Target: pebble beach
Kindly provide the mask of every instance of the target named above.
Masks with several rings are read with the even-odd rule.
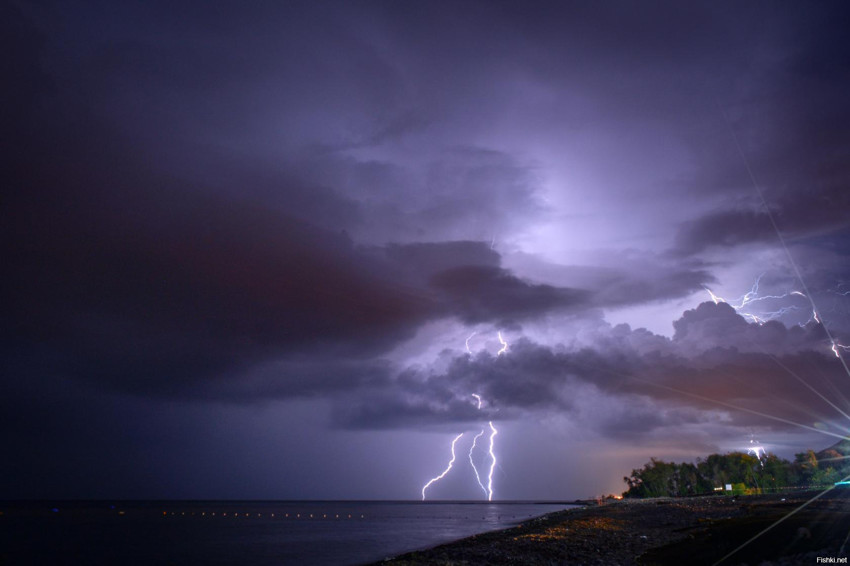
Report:
[[[770,495],[736,496],[717,495],[682,498],[662,498],[638,500],[613,500],[550,514],[505,530],[478,535],[430,549],[413,552],[378,563],[396,566],[445,565],[667,565],[773,565],[846,563],[850,528],[850,489],[841,488],[827,491],[806,491]]]

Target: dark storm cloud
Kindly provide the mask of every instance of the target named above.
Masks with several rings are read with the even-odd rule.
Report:
[[[847,67],[848,51],[843,41],[842,21],[846,21],[847,7],[830,3],[824,11],[798,11],[794,20],[773,23],[771,56],[765,51],[758,66],[753,64],[746,96],[733,103],[727,93],[713,92],[725,122],[715,155],[722,159],[708,163],[691,188],[699,195],[728,195],[727,203],[683,225],[678,234],[675,251],[683,255],[698,253],[712,247],[726,249],[744,244],[776,241],[777,236],[765,209],[769,208],[780,231],[791,240],[826,234],[845,234],[850,226],[845,212],[850,206],[847,187],[850,182],[850,167],[846,158],[850,150],[850,139],[844,133],[850,125],[850,109],[842,103],[850,83]]]
[[[453,317],[480,322],[524,319],[554,309],[582,307],[583,293],[528,283],[496,266],[499,257],[481,243],[445,243],[407,247],[357,248],[347,237],[252,206],[188,194],[171,180],[150,177],[130,166],[115,178],[83,171],[78,164],[73,171],[53,165],[51,176],[75,179],[81,190],[54,204],[43,204],[43,187],[31,185],[26,197],[11,201],[14,218],[4,225],[4,254],[12,271],[2,284],[15,302],[4,314],[8,336],[18,350],[53,350],[70,374],[140,392],[169,393],[203,379],[247,370],[254,364],[289,355],[365,359],[408,339],[421,323],[438,318]],[[120,183],[120,198],[106,190]]]
[[[731,134],[733,130],[784,235],[807,250],[800,263],[814,290],[838,289],[847,243],[846,7],[835,4],[718,3],[586,4],[497,2],[239,3],[153,0],[142,2],[48,2],[0,8],[3,77],[11,77],[0,112],[4,164],[0,232],[5,306],[0,316],[0,431],[13,452],[11,479],[43,498],[42,485],[71,486],[90,495],[110,476],[149,495],[151,480],[167,486],[192,457],[217,466],[219,451],[188,445],[188,438],[212,438],[214,415],[259,411],[266,400],[296,398],[301,409],[326,396],[339,405],[332,418],[342,428],[408,427],[559,414],[597,426],[601,435],[628,440],[709,421],[726,408],[672,389],[801,420],[829,411],[794,375],[841,403],[848,395],[819,327],[749,326],[725,305],[703,305],[678,319],[673,338],[602,323],[602,310],[680,299],[722,279],[710,253],[769,247],[776,240]],[[507,356],[439,354],[434,366],[406,367],[411,337],[471,323],[519,330],[564,315],[578,326],[546,337],[558,346],[513,338]],[[508,259],[520,252],[562,270],[547,278]],[[566,265],[573,248],[595,251],[585,266]],[[295,462],[301,440],[285,439],[281,457]],[[763,423],[757,416],[738,412],[732,425]],[[154,454],[179,465],[153,471]],[[215,447],[229,453],[237,443],[231,438]],[[481,411],[473,404],[472,391],[487,400]]]
[[[503,420],[531,413],[564,412],[597,422],[596,432],[619,437],[627,431],[640,435],[662,427],[699,422],[710,411],[729,412],[736,426],[771,426],[781,430],[791,427],[777,418],[812,426],[813,422],[841,417],[822,397],[841,405],[850,396],[845,373],[831,351],[822,326],[814,323],[789,329],[779,323],[749,324],[727,304],[702,303],[674,323],[676,334],[670,339],[624,325],[603,328],[590,346],[570,348],[546,346],[523,340],[511,345],[510,353],[500,357],[485,353],[455,358],[444,371],[410,369],[394,381],[395,394],[370,397],[368,403],[341,408],[336,418],[344,426],[379,427],[499,418]],[[620,400],[617,410],[595,416],[581,413],[587,403],[602,403],[602,399]],[[478,393],[487,402],[480,412],[474,409],[471,393]],[[756,413],[777,417],[772,420]]]
[[[446,317],[491,321],[523,319],[549,310],[579,306],[581,293],[526,282],[498,266],[500,257],[483,243],[467,242],[363,247],[355,244],[341,228],[356,226],[365,213],[361,202],[325,185],[304,179],[302,168],[288,172],[252,167],[251,160],[221,159],[217,150],[204,153],[166,127],[156,145],[138,134],[141,126],[112,125],[108,100],[99,108],[83,96],[89,88],[114,101],[128,92],[114,82],[131,81],[144,90],[135,99],[149,109],[151,92],[163,95],[164,83],[178,89],[214,89],[219,77],[235,77],[197,61],[180,61],[198,55],[190,48],[175,59],[124,40],[95,51],[85,80],[59,98],[56,86],[66,78],[48,77],[40,57],[30,57],[18,77],[17,114],[8,115],[17,150],[27,152],[7,170],[6,180],[14,190],[5,199],[2,253],[10,275],[2,281],[5,296],[13,298],[3,315],[3,333],[10,357],[51,360],[50,371],[85,379],[106,387],[146,395],[248,398],[267,396],[300,396],[372,385],[381,373],[368,362],[353,368],[335,360],[366,360],[408,339],[423,322]],[[503,173],[507,192],[514,186],[510,171],[496,154],[465,150],[472,158],[432,177],[432,189],[464,170],[468,184],[440,188],[447,199],[466,187],[474,200]],[[481,205],[461,198],[449,205],[424,202],[419,212],[432,224]],[[12,22],[18,47],[36,53],[46,41],[18,12]],[[159,108],[168,113],[185,103],[178,100]],[[370,211],[365,221],[380,222]],[[304,360],[317,356],[314,367]],[[232,375],[248,376],[233,383]]]
[[[850,230],[845,211],[850,209],[850,197],[846,188],[850,181],[850,168],[841,184],[830,190],[813,190],[783,198],[770,205],[776,228],[762,206],[759,210],[748,209],[722,210],[707,214],[682,226],[677,235],[674,254],[682,256],[690,255],[714,248],[723,251],[738,246],[762,243],[776,244],[780,237],[793,241],[802,241],[824,235],[832,236],[831,242],[837,242],[836,237],[843,238]],[[850,249],[844,247],[840,252],[847,253]]]
[[[591,293],[527,283],[502,269],[490,267],[464,266],[444,271],[435,275],[429,284],[444,295],[449,306],[449,311],[455,313],[463,321],[472,324],[493,320],[495,315],[506,321],[512,319],[521,319],[551,311],[570,305],[582,305]]]

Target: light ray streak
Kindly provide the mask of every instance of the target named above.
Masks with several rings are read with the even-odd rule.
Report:
[[[848,535],[845,538],[839,550],[839,556],[843,556],[845,552],[845,547],[847,543],[850,538],[850,531],[848,531]]]
[[[716,566],[723,562],[727,559],[763,535],[801,510],[818,499],[822,497],[835,488],[836,486],[834,485],[829,487],[822,492],[810,499],[769,526],[761,531],[751,538],[724,556],[713,564],[712,566]],[[841,481],[847,481],[850,477],[849,475]]]
[[[421,493],[422,493],[422,500],[424,501],[426,497],[426,491],[429,486],[436,482],[440,480],[451,470],[456,458],[455,451],[455,446],[458,441],[465,433],[461,433],[455,437],[451,444],[451,452],[452,456],[450,460],[446,469],[439,475],[435,477],[423,486]]]
[[[655,383],[641,379],[631,375],[603,368],[593,368],[600,369],[607,373],[649,386],[654,387],[705,401],[762,417],[794,426],[800,428],[844,440],[850,440],[850,436],[839,434],[809,426],[786,419],[751,409],[734,405],[726,402],[711,398],[698,394],[685,391],[669,386]]]
[[[502,347],[497,353],[497,357],[500,356],[506,352],[508,348],[508,343],[503,339],[500,331],[498,331],[498,336],[499,340],[502,345]]]
[[[816,319],[818,309],[796,262],[793,258],[783,236],[769,207],[759,184],[741,146],[737,135],[725,111],[721,108],[735,143],[735,145],[743,161],[753,186],[761,201],[766,213],[789,262],[795,273],[801,285],[806,297],[809,301]],[[832,348],[841,363],[849,378],[850,376],[850,369],[843,357],[839,354],[837,348]],[[826,324],[821,323],[832,347],[837,344]]]
[[[815,389],[807,382],[795,372],[785,365],[775,356],[774,356],[762,348],[761,347],[763,353],[768,356],[778,365],[825,402],[850,421],[850,415],[836,405]]]
[[[843,461],[849,459],[850,459],[850,456],[846,455],[842,456],[830,458],[826,458],[818,459],[818,463],[838,461]]]
[[[483,437],[485,431],[482,429],[480,433],[475,436],[472,445],[469,452],[469,460],[475,474],[476,479],[478,484],[484,492],[485,496],[489,496],[488,491],[485,487],[482,482],[477,468],[473,460],[473,452],[476,446],[477,441],[482,435]]]
[[[630,376],[626,377],[645,384],[706,401],[766,418],[801,428],[807,430],[830,436],[844,440],[850,440],[850,436],[844,435],[823,430],[786,419],[751,409],[734,405],[726,402],[710,398],[702,395],[681,390],[669,386],[653,383]]]
[[[495,454],[493,450],[494,446],[494,439],[498,432],[490,421],[488,424],[491,430],[491,434],[489,440],[489,452],[491,459],[492,459],[488,477],[488,501],[492,501],[493,493],[493,474],[497,462]]]

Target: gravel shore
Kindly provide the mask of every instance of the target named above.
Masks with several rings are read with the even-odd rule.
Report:
[[[550,514],[506,530],[482,534],[426,550],[409,553],[380,563],[393,566],[424,565],[644,565],[680,564],[685,565],[737,564],[760,565],[819,564],[818,557],[838,559],[833,563],[843,563],[850,545],[846,540],[850,531],[850,489],[833,489],[799,510],[805,503],[822,492],[815,491],[755,496],[712,496],[615,501]],[[776,522],[774,527],[748,542]]]

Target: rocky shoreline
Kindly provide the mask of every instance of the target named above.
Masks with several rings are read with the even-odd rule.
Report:
[[[553,513],[502,531],[486,533],[426,550],[413,552],[378,563],[391,566],[452,565],[635,565],[643,566],[672,564],[703,565],[721,564],[726,565],[818,564],[818,557],[837,559],[835,563],[842,563],[850,549],[850,489],[833,489],[800,509],[802,505],[823,492],[816,491],[737,497],[718,495],[696,497],[614,501]],[[774,527],[748,542],[776,522]]]

